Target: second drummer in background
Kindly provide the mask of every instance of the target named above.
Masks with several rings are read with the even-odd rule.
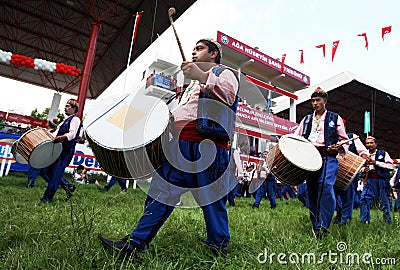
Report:
[[[78,111],[78,101],[74,99],[67,100],[65,107],[65,113],[67,117],[56,129],[53,134],[55,136],[54,143],[62,142],[62,151],[60,157],[52,164],[44,169],[45,178],[48,182],[48,185],[40,202],[52,202],[55,194],[63,180],[64,172],[65,169],[69,164],[72,159],[75,152],[75,146],[77,142],[80,132],[81,122],[80,118],[75,115]]]
[[[327,111],[325,107],[328,99],[328,94],[322,88],[317,87],[311,96],[311,101],[314,111],[312,114],[305,116],[294,133],[307,139],[317,148],[321,155],[323,163],[322,167],[312,179],[307,179],[307,184],[310,218],[315,236],[319,238],[326,236],[334,214],[336,202],[333,186],[336,180],[338,165],[338,161],[336,157],[338,153],[345,154],[348,149],[348,145],[339,146],[338,144],[342,141],[348,140],[343,119],[336,113]]]

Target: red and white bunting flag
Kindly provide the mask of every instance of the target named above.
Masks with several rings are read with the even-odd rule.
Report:
[[[138,26],[141,16],[143,12],[144,11],[139,11],[141,12],[137,12],[135,18],[134,24],[133,35],[133,44],[136,40]]]
[[[382,38],[384,42],[384,38],[385,34],[392,32],[391,31],[391,26],[386,26],[388,27],[383,27],[382,30]]]
[[[336,51],[339,44],[340,40],[335,41],[333,42],[332,53],[332,60],[331,58],[332,62],[333,62],[335,54],[336,54]]]
[[[361,33],[363,34],[359,34],[356,36],[363,36],[365,40],[365,47],[368,51],[368,43],[367,34],[365,33]]]
[[[323,53],[323,57],[325,57],[325,44],[320,44],[322,45],[317,45],[316,48],[322,48]]]
[[[281,67],[281,73],[284,73],[284,63],[286,56],[286,54],[282,54]]]
[[[303,64],[304,62],[304,50],[298,50],[301,52],[300,59],[300,64]]]

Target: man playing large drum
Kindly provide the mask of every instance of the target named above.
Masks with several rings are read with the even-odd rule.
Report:
[[[228,146],[228,141],[232,140],[237,104],[238,79],[232,71],[219,66],[221,55],[221,45],[212,39],[201,39],[196,44],[192,52],[192,62],[183,61],[181,68],[185,77],[192,80],[184,92],[176,109],[172,110],[173,122],[173,132],[174,137],[168,144],[166,151],[166,159],[153,177],[144,208],[144,213],[134,230],[119,241],[111,241],[99,235],[100,240],[106,249],[120,251],[120,256],[129,256],[141,251],[147,247],[170,215],[184,192],[190,191],[202,209],[206,225],[207,235],[206,244],[214,254],[225,254],[227,246],[230,240],[227,211],[225,207],[227,195],[230,189],[226,171],[229,163]],[[222,125],[229,137],[212,138],[218,132],[210,131],[209,135],[204,127],[199,127],[199,121],[210,118],[197,115],[200,111],[206,113],[217,108],[220,119],[211,119]],[[215,106],[204,109],[202,97],[209,101],[215,102]],[[236,185],[237,181],[232,181],[231,189]],[[211,140],[204,141],[205,137]],[[224,126],[224,122],[230,125]]]
[[[324,90],[319,87],[311,94],[311,100],[314,111],[314,113],[304,117],[295,132],[296,135],[302,136],[310,141],[317,148],[321,155],[323,163],[321,169],[314,176],[307,180],[307,184],[309,204],[310,217],[315,235],[319,238],[326,236],[335,210],[336,201],[333,187],[335,182],[338,168],[338,161],[336,157],[339,151],[342,154],[346,153],[349,146],[345,145],[340,146],[337,144],[348,139],[343,120],[338,114],[326,110],[325,106],[327,102],[328,95]]]
[[[55,137],[54,141],[55,143],[62,142],[62,151],[58,159],[53,163],[49,166],[44,169],[44,176],[48,181],[48,185],[41,200],[43,202],[52,202],[55,194],[63,178],[65,169],[69,164],[73,156],[75,151],[75,147],[79,134],[80,127],[81,123],[80,119],[75,115],[78,110],[78,103],[75,99],[71,99],[67,101],[65,108],[65,113],[67,117],[57,128],[54,132]]]

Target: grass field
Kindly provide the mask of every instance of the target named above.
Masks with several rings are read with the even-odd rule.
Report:
[[[122,261],[103,250],[97,238],[98,232],[112,239],[121,238],[131,231],[142,214],[145,193],[139,189],[130,188],[128,194],[120,194],[119,185],[114,186],[108,193],[99,193],[95,185],[82,185],[78,187],[73,197],[69,202],[65,202],[65,192],[60,188],[53,203],[39,203],[46,186],[44,181],[39,177],[34,188],[26,189],[26,173],[13,173],[6,177],[0,178],[0,230],[0,269],[314,269],[400,269],[400,239],[399,212],[393,213],[393,225],[387,225],[382,222],[382,213],[374,209],[371,214],[371,225],[362,225],[358,222],[359,210],[355,210],[353,222],[343,227],[332,225],[330,229],[331,234],[323,240],[316,240],[312,234],[307,210],[298,200],[286,201],[277,201],[277,209],[271,210],[267,201],[262,201],[259,209],[253,209],[249,206],[254,200],[249,198],[236,199],[236,207],[228,207],[231,237],[227,258],[212,256],[204,243],[206,233],[201,208],[176,208],[148,249],[138,259]]]

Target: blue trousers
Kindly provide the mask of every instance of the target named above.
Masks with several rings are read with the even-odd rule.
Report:
[[[276,186],[276,192],[278,196],[279,199],[282,200],[284,199],[282,192],[283,187],[282,183],[277,183]]]
[[[308,198],[307,189],[307,185],[306,183],[302,183],[298,185],[298,187],[297,198],[302,202],[304,206],[308,208]]]
[[[359,176],[357,173],[357,175],[353,181],[350,185],[347,190],[344,191],[336,187],[334,187],[335,194],[336,198],[336,210],[338,215],[341,216],[340,224],[345,224],[350,221],[352,220],[352,216],[354,205],[354,199],[358,183],[358,180]]]
[[[234,199],[236,195],[237,197],[238,187],[239,184],[238,184],[228,193],[228,197],[227,198],[230,206],[235,206],[235,202]]]
[[[356,209],[360,207],[361,193],[361,191],[357,191],[357,189],[356,189],[354,197],[353,209]]]
[[[397,200],[395,201],[394,210],[394,211],[398,211],[396,210],[400,209],[400,196],[398,195],[400,195],[398,191],[397,196]]]
[[[276,208],[276,199],[275,195],[276,191],[276,182],[274,181],[264,181],[261,186],[260,186],[256,192],[256,195],[254,205],[258,207],[263,197],[264,197],[266,193],[267,195],[268,200],[269,198],[271,210],[272,209]]]
[[[28,171],[28,180],[27,187],[31,186],[32,188],[34,185],[35,181],[39,175],[41,169],[37,169],[37,168],[30,167]]]
[[[109,182],[104,188],[104,189],[109,190],[114,184],[118,182],[119,186],[120,184],[121,190],[127,189],[126,183],[128,182],[124,179],[120,179],[116,177],[113,176]]]
[[[233,189],[237,182],[233,181],[229,183],[229,173],[225,173],[228,167],[229,159],[228,151],[220,147],[216,146],[216,154],[212,157],[203,159],[200,154],[199,147],[200,143],[174,139],[170,143],[170,149],[166,149],[168,158],[164,162],[152,179],[149,191],[144,206],[144,213],[140,219],[136,227],[131,234],[131,241],[135,244],[141,246],[147,246],[152,240],[174,209],[175,205],[179,202],[181,194],[185,192],[190,191],[202,209],[206,225],[207,235],[206,243],[210,248],[225,249],[230,240],[230,235],[228,227],[228,217],[226,206],[227,195],[229,191]],[[204,160],[211,161],[211,165],[202,170],[202,164],[196,163],[200,160]],[[205,149],[203,154],[212,151],[209,149]],[[180,153],[176,153],[176,149],[180,149]],[[208,147],[215,147],[211,143]]]
[[[391,214],[390,209],[390,202],[389,198],[390,194],[390,186],[389,179],[368,179],[368,183],[364,185],[361,195],[360,210],[360,221],[363,223],[370,223],[370,210],[371,204],[374,200],[381,202],[381,208],[383,215],[384,222],[391,224],[392,222]]]
[[[53,163],[49,166],[43,169],[43,176],[41,171],[41,175],[48,181],[48,185],[41,200],[44,201],[53,201],[54,196],[57,191],[60,184],[63,179],[65,169],[69,164],[73,157],[74,153],[74,147],[64,147],[63,145],[63,149],[59,158]]]
[[[286,200],[288,199],[290,199],[288,198],[293,199],[295,196],[293,189],[288,185],[284,185],[283,188],[283,196]],[[289,198],[287,196],[286,193],[289,195]]]
[[[322,158],[323,162],[322,167],[318,172],[314,178],[307,180],[307,184],[309,204],[310,218],[313,228],[315,232],[319,232],[321,230],[327,230],[330,226],[335,209],[336,201],[333,187],[336,180],[336,176],[338,167],[338,161],[336,157],[326,156]]]

